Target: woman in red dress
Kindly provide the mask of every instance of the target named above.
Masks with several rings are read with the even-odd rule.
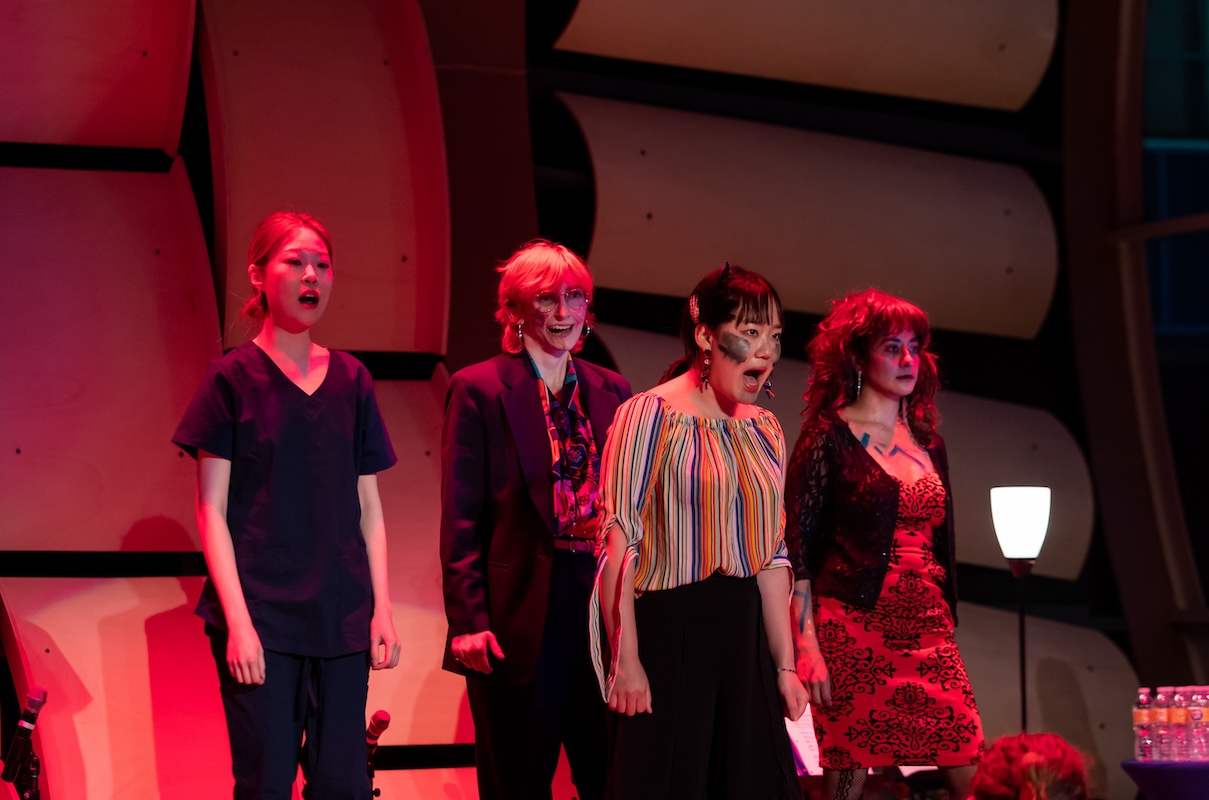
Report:
[[[964,798],[984,746],[980,718],[954,636],[956,594],[951,492],[945,446],[937,432],[933,398],[938,384],[927,316],[912,304],[871,288],[836,301],[808,348],[812,367],[803,429],[790,461],[786,484],[787,543],[795,571],[793,609],[799,677],[809,690],[824,776],[823,798],[841,800],[861,797],[868,767],[893,765],[936,765],[954,797]]]

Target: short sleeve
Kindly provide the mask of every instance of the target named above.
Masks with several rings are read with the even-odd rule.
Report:
[[[230,376],[223,370],[221,361],[214,361],[208,368],[204,377],[172,437],[172,442],[196,459],[200,449],[228,460],[232,459],[235,434],[235,392]]]
[[[825,427],[806,425],[795,446],[787,471],[785,495],[786,525],[784,539],[796,579],[813,579],[823,543],[821,527],[829,503],[835,468],[833,448]]]
[[[658,470],[665,438],[663,428],[667,421],[662,399],[651,393],[642,393],[628,400],[619,407],[608,435],[602,456],[599,497],[601,522],[599,529],[602,535],[614,524],[624,533],[631,551],[644,536],[642,519],[653,489],[653,479]]]
[[[375,474],[391,467],[398,461],[391,443],[377,402],[372,379],[365,367],[358,364],[359,442],[358,475]]]

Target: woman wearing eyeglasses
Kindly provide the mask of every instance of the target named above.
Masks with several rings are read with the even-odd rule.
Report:
[[[606,707],[597,688],[585,622],[595,572],[596,502],[600,454],[616,408],[632,394],[629,384],[620,375],[572,357],[590,330],[593,281],[584,262],[563,245],[540,240],[525,245],[501,266],[496,318],[502,329],[503,354],[456,372],[449,384],[442,444],[441,558],[448,633],[443,668],[465,676],[475,732],[479,792],[482,799],[548,797],[561,746],[565,746],[574,781],[582,800],[598,800],[603,796],[606,765]]]

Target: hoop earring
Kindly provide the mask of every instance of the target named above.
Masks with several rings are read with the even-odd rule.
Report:
[[[581,341],[586,340],[591,333],[592,329],[590,325],[585,324],[581,333]]]
[[[711,362],[711,350],[707,348],[704,351],[704,358],[700,374],[702,385],[702,390],[708,388],[709,377]]]
[[[522,323],[518,321],[515,326],[515,330],[518,338],[523,344],[524,339]]]

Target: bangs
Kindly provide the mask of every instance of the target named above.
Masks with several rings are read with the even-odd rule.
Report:
[[[547,245],[532,248],[523,252],[505,267],[505,278],[501,285],[501,293],[508,293],[517,303],[526,304],[532,302],[538,295],[555,290],[565,281],[569,286],[583,289],[590,299],[593,293],[593,281],[584,263],[570,251],[558,245]]]
[[[930,339],[930,326],[926,315],[919,307],[895,297],[875,314],[871,331],[873,340],[880,340],[904,330],[909,330],[914,333],[921,346],[926,345]]]
[[[783,313],[779,296],[770,284],[761,279],[737,281],[731,285],[731,299],[734,304],[734,319],[736,323],[751,323],[764,325],[773,324],[783,324]]]

